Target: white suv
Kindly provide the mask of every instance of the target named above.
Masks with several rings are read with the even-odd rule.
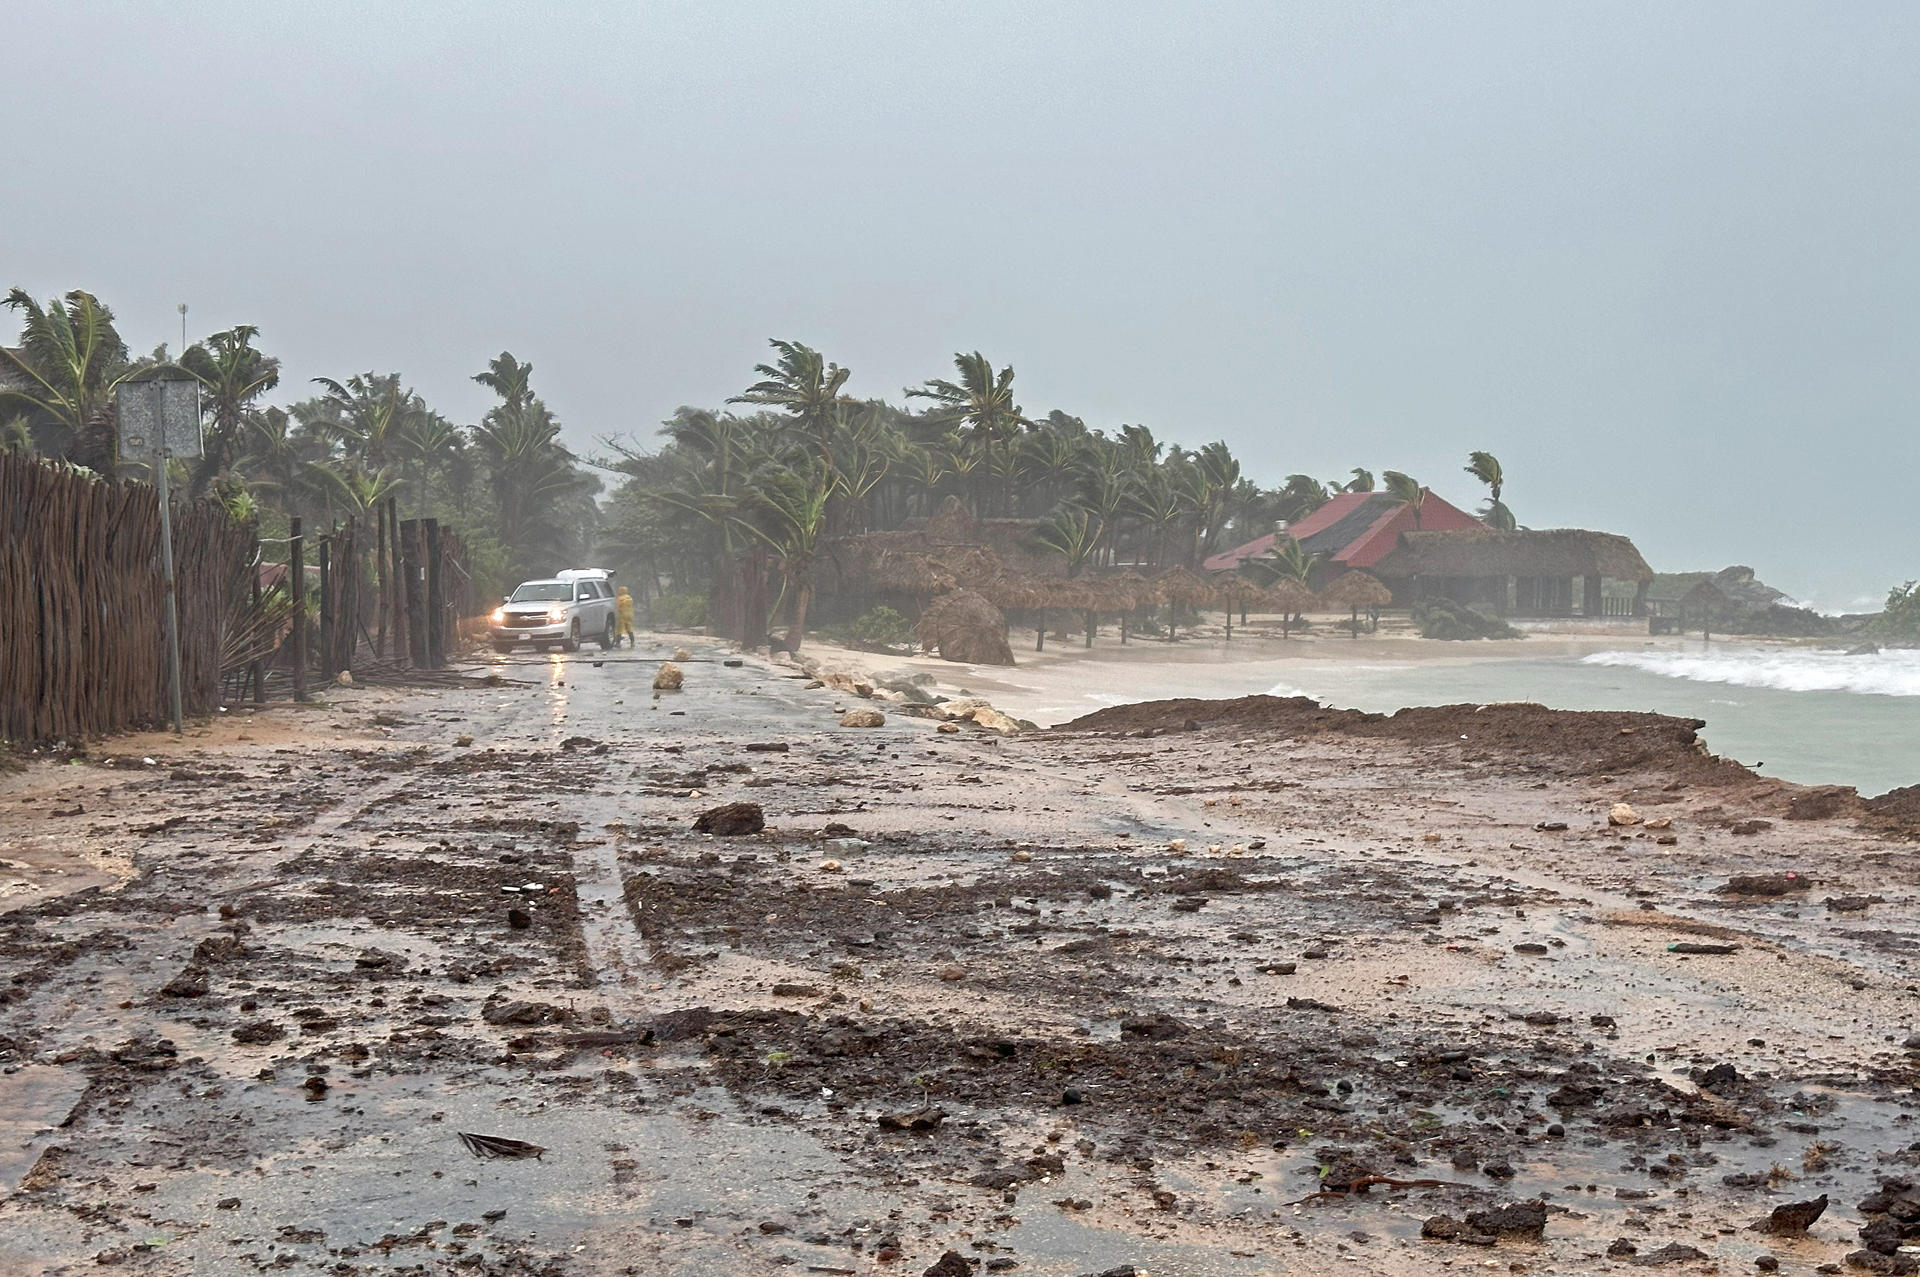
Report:
[[[490,638],[496,652],[510,652],[516,644],[527,643],[540,650],[557,643],[564,651],[577,651],[583,639],[597,640],[605,650],[615,643],[616,601],[610,573],[600,569],[559,571],[553,578],[522,582],[491,616]]]

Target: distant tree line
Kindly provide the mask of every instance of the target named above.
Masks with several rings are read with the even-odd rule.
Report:
[[[280,386],[281,360],[259,348],[260,329],[248,324],[211,334],[171,358],[164,344],[145,356],[131,355],[107,306],[80,289],[43,304],[16,287],[4,299],[21,326],[13,345],[0,338],[0,448],[35,451],[110,476],[147,477],[146,468],[119,459],[115,390],[127,378],[154,375],[192,377],[202,389],[204,456],[175,461],[170,476],[186,498],[212,497],[274,536],[296,515],[316,532],[368,514],[391,496],[406,517],[435,517],[459,533],[474,556],[484,591],[583,560],[598,530],[600,480],[559,441],[561,426],[531,387],[532,367],[503,352],[474,377],[500,399],[477,423],[462,426],[436,411],[395,372],[314,378],[316,393],[281,407],[268,399]]]
[[[978,517],[1036,519],[1035,538],[1064,555],[1070,574],[1122,564],[1196,568],[1207,556],[1302,518],[1341,492],[1373,492],[1377,479],[1365,468],[1328,482],[1300,472],[1269,489],[1248,478],[1227,443],[1216,441],[1192,448],[1161,441],[1144,425],[1124,425],[1111,435],[1059,410],[1031,417],[1017,401],[1012,367],[997,367],[981,352],[955,354],[953,378],[935,378],[904,391],[905,405],[849,394],[850,371],[800,342],[773,340],[774,360],[753,369],[758,378],[721,409],[682,407],[661,428],[666,443],[655,452],[623,447],[615,467],[629,476],[611,500],[605,542],[615,557],[641,575],[709,588],[716,625],[753,645],[776,613],[783,613],[792,646],[801,640],[822,548],[834,535],[894,529],[956,497]],[[1492,527],[1513,528],[1499,463],[1490,453],[1474,452],[1466,470],[1490,489],[1482,516]],[[1427,489],[1403,472],[1385,471],[1383,491],[1418,515]],[[1267,570],[1305,580],[1314,566],[1286,538]]]

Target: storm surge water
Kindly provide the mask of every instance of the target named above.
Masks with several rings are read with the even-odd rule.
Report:
[[[1732,686],[1794,692],[1831,692],[1904,697],[1920,696],[1920,651],[1844,652],[1834,650],[1729,648],[1703,652],[1647,652],[1605,651],[1584,657],[1583,664],[1640,670],[1663,677]]]

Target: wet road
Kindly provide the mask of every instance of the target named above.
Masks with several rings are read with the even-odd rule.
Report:
[[[0,1017],[9,1196],[0,1205],[0,1265],[21,1272],[120,1264],[150,1272],[720,1273],[923,1271],[951,1248],[985,1271],[1084,1273],[1422,1272],[1487,1254],[1417,1240],[1425,1215],[1541,1195],[1554,1207],[1546,1246],[1504,1243],[1498,1258],[1587,1272],[1612,1237],[1682,1238],[1743,1266],[1766,1249],[1809,1267],[1852,1246],[1846,1211],[1905,1138],[1912,884],[1904,869],[1871,874],[1884,899],[1866,919],[1835,921],[1799,900],[1726,902],[1708,889],[1729,868],[1782,864],[1783,843],[1732,838],[1691,813],[1737,796],[1673,796],[1687,844],[1657,853],[1597,821],[1613,794],[1589,780],[1488,775],[1385,743],[1245,741],[1215,732],[1145,740],[948,733],[889,704],[882,728],[841,728],[837,710],[867,703],[779,667],[694,643],[684,690],[655,695],[649,684],[667,645],[491,662],[507,685],[443,692],[342,691],[271,740],[227,732],[63,778],[82,816],[20,815],[7,832],[43,850],[65,837],[140,866],[119,891],[83,890],[0,914],[11,983]],[[1463,1187],[1295,1206],[1342,1157]],[[1827,1190],[1836,1214],[1806,1242],[1722,1232],[1796,1193]],[[1794,843],[1792,862],[1833,882],[1888,850],[1823,828],[1823,863]],[[769,831],[737,840],[694,833],[698,812],[734,800],[762,805]],[[1740,937],[1738,956],[1676,960],[1664,945],[1708,928]],[[460,1131],[541,1145],[538,1159],[475,1159]],[[1723,1096],[1702,1092],[1689,1075],[1723,1060],[1747,1080]],[[877,1118],[938,1110],[931,1131],[890,1131]],[[1558,842],[1531,827],[1556,814],[1575,826]]]

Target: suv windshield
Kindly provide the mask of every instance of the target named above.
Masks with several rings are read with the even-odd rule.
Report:
[[[562,582],[536,582],[522,584],[515,589],[509,601],[515,603],[525,602],[552,601],[570,602],[573,598],[573,589],[570,584]]]

